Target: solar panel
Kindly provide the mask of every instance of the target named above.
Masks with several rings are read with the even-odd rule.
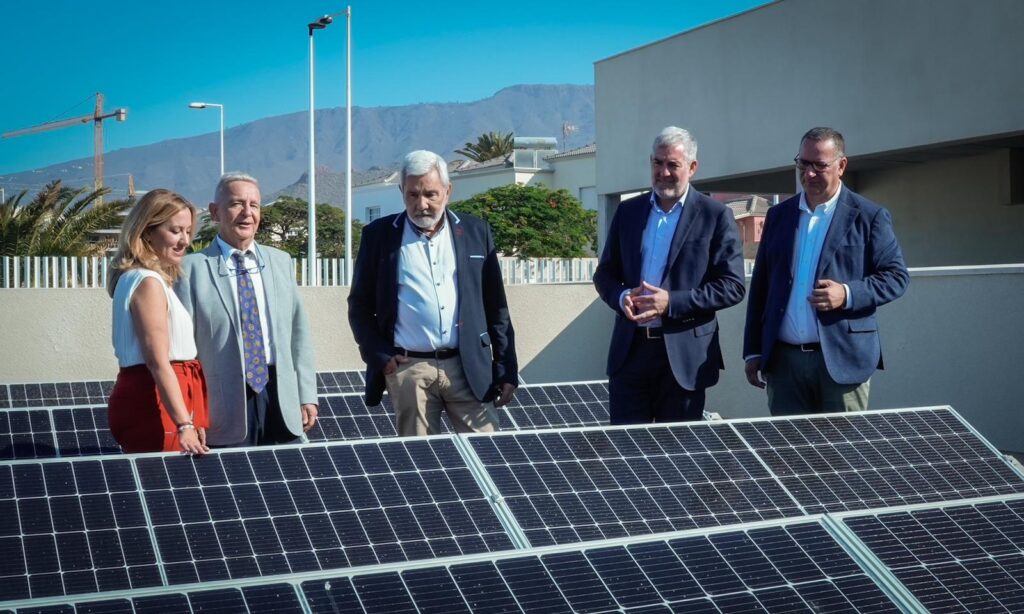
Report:
[[[510,425],[502,424],[503,429],[514,428],[522,430],[531,429],[608,425],[609,419],[607,382],[582,382],[573,384],[558,384],[528,385],[519,387],[512,401],[502,411],[507,414],[511,421]]]
[[[43,409],[29,409],[0,411],[0,460],[9,460],[109,454],[120,454],[120,448],[109,432],[106,405]]]
[[[343,444],[220,452],[196,460],[179,456],[152,456],[136,461],[146,505],[169,585],[407,561],[494,551],[514,546],[450,438],[439,437],[378,443]]]
[[[803,514],[728,425],[704,423],[597,429],[558,430],[469,436],[470,443],[501,498],[533,546],[629,536],[763,520]]]
[[[186,592],[159,592],[142,596],[129,595],[77,601],[46,606],[19,609],[17,613],[48,614],[162,614],[182,612],[211,612],[257,614],[301,614],[305,612],[302,605],[302,599],[294,585],[287,583],[193,590]],[[14,613],[5,609],[0,614]]]
[[[1014,497],[1006,501],[1002,497],[969,504],[949,504],[942,506],[920,506],[902,511],[882,512],[870,515],[852,515],[844,517],[843,522],[893,573],[929,612],[1024,612],[1024,498]]]
[[[80,381],[74,382],[19,384],[0,384],[0,408],[26,408],[105,404],[114,383],[113,381]]]
[[[840,612],[897,612],[901,611],[819,524],[805,522],[786,526],[711,533],[706,535],[637,541],[621,545],[603,545],[526,555],[505,555],[475,561],[303,581],[300,587],[313,613],[347,611],[388,612],[485,612],[498,611],[575,612],[646,611],[721,612]]]
[[[162,582],[145,515],[130,461],[125,458],[74,462],[0,464],[0,601],[157,586]]]
[[[353,394],[319,396],[317,423],[307,434],[310,441],[336,441],[390,437],[397,436],[393,408],[386,394],[381,404],[374,407],[365,406],[363,394]]]
[[[995,450],[977,435],[947,407],[921,410],[882,411],[742,422],[733,423],[737,431],[808,513],[832,512],[1024,492],[1024,481]]]
[[[85,405],[105,405],[114,384],[114,380],[95,380],[91,381],[57,382],[17,384],[0,384],[0,409],[15,408],[46,408]],[[317,373],[317,394],[329,394],[363,392],[364,378],[362,372],[354,370],[346,371],[329,371]]]
[[[318,395],[330,394],[363,392],[365,384],[364,374],[361,371],[352,370],[348,371],[330,371],[317,373],[317,391]]]

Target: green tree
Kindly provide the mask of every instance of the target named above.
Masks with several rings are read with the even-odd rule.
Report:
[[[122,213],[134,203],[130,200],[99,201],[101,197],[111,191],[106,188],[98,190],[63,187],[60,180],[54,180],[25,204],[21,204],[28,191],[24,191],[0,204],[0,256],[69,256],[80,257],[102,255],[111,244],[110,240],[97,239],[95,233],[102,230],[119,228],[122,222]]]
[[[481,162],[509,155],[513,150],[513,133],[492,132],[479,135],[476,143],[467,142],[463,149],[455,150],[455,153],[464,156],[472,161]]]
[[[543,186],[526,186],[512,184],[494,188],[465,200],[451,203],[450,207],[456,211],[469,213],[485,219],[492,226],[497,251],[507,256],[515,256],[520,258],[543,257],[569,258],[593,255],[597,239],[597,213],[584,209],[579,201],[564,190],[554,191]]]
[[[259,242],[282,249],[297,258],[306,257],[308,238],[308,210],[307,201],[298,198],[285,196],[262,209],[261,222],[257,237]],[[345,213],[340,208],[321,203],[316,206],[317,240],[317,250],[321,258],[339,258],[344,256]],[[358,221],[354,221],[352,226],[353,242],[353,254],[357,253],[362,226]]]

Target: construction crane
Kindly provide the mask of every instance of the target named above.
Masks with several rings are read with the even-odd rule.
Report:
[[[0,136],[5,139],[77,125],[93,122],[94,126],[94,169],[95,175],[94,186],[97,191],[104,186],[103,138],[103,120],[113,118],[120,122],[125,121],[127,114],[127,108],[119,108],[110,113],[104,114],[103,109],[104,97],[102,93],[96,92],[95,113],[74,118],[52,121],[31,127],[4,133]]]

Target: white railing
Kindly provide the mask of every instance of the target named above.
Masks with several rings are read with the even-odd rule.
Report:
[[[0,258],[0,289],[13,288],[101,288],[105,286],[110,259],[103,257],[4,257]],[[505,284],[590,282],[597,265],[597,258],[576,258],[568,259],[546,258],[533,258],[522,260],[515,258],[500,258],[499,262]],[[344,286],[344,259],[318,259],[318,286]],[[309,285],[307,259],[293,259],[298,285]]]

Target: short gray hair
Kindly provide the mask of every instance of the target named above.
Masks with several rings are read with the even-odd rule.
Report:
[[[228,172],[221,176],[216,186],[214,194],[214,203],[220,203],[221,198],[226,191],[229,184],[236,181],[240,181],[249,182],[259,188],[259,183],[255,178],[248,174],[241,172]]]
[[[698,146],[696,141],[690,133],[685,129],[673,126],[667,126],[656,137],[653,143],[652,149],[652,153],[655,153],[659,147],[681,147],[687,160],[691,162],[696,160]]]
[[[421,176],[429,174],[431,171],[436,170],[442,183],[446,189],[449,185],[449,180],[447,164],[443,158],[437,154],[426,150],[417,150],[411,152],[404,157],[400,172],[400,180],[403,191],[405,181],[408,176]]]
[[[839,157],[845,156],[845,140],[842,134],[836,129],[829,127],[816,127],[807,131],[801,139],[801,147],[803,142],[809,140],[815,142],[827,141],[831,140]]]

